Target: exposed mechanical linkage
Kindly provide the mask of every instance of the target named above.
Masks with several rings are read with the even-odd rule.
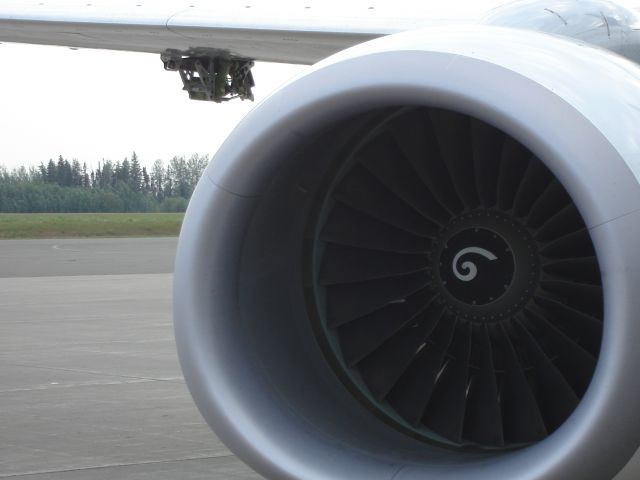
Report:
[[[242,100],[255,100],[251,89],[255,85],[251,71],[254,64],[252,60],[236,58],[209,52],[186,53],[172,50],[168,50],[161,55],[165,70],[178,71],[184,85],[183,90],[187,91],[190,99],[210,101],[220,103],[238,98]]]

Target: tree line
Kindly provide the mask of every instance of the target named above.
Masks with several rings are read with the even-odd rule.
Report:
[[[135,151],[131,157],[120,161],[103,160],[96,168],[89,170],[86,164],[74,159],[70,161],[60,156],[36,167],[21,167],[10,170],[0,164],[0,213],[41,213],[94,212],[181,212],[185,210],[190,197],[209,160],[208,155],[175,156],[165,165],[162,160],[156,160],[150,170],[141,165]]]

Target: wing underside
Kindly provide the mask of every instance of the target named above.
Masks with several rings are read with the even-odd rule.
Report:
[[[287,1],[210,2],[206,3],[175,1],[152,3],[142,0],[123,0],[87,3],[75,1],[36,2],[30,1],[3,3],[0,7],[0,41],[160,53],[170,50],[188,51],[196,49],[211,49],[236,57],[264,61],[310,64],[350,46],[384,35],[442,23],[453,17],[456,22],[473,19],[488,8],[505,2],[477,2],[476,6],[453,15],[450,8],[445,8],[438,2],[426,2],[421,6],[412,5],[411,14],[397,2],[352,0],[348,2]]]
[[[450,23],[478,23],[496,26],[532,30],[564,36],[605,48],[638,62],[640,58],[640,24],[637,11],[606,0],[576,0],[558,3],[553,0],[523,0],[511,2],[500,0],[453,1],[425,0],[418,3],[413,0],[232,0],[223,1],[173,0],[154,2],[147,0],[60,0],[24,1],[8,0],[0,3],[0,41],[155,53],[161,56],[166,69],[179,71],[186,91],[192,99],[223,101],[235,98],[252,99],[253,78],[250,71],[254,61],[312,64],[344,49],[381,36]]]

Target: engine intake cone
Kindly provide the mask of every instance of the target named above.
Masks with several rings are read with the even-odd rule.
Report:
[[[538,253],[533,239],[525,227],[516,220],[498,212],[487,210],[481,210],[458,216],[443,230],[436,241],[433,257],[433,285],[439,292],[450,312],[464,319],[476,322],[493,322],[510,317],[522,309],[531,296],[538,283],[539,271]]]

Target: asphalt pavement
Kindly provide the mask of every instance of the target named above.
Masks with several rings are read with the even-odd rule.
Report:
[[[209,429],[195,408],[182,377],[175,352],[171,316],[171,285],[176,239],[172,238],[128,239],[0,241],[0,478],[55,480],[69,479],[176,480],[214,479],[245,480],[260,478],[228,451]]]

